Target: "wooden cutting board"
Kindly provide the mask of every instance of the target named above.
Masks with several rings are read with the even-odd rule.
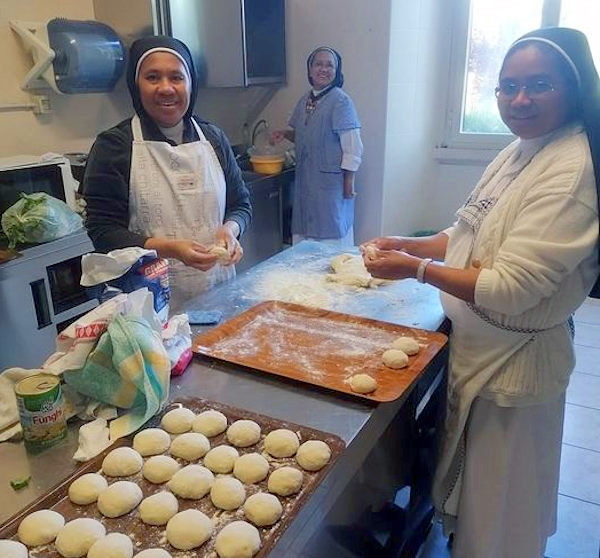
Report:
[[[266,372],[378,402],[393,401],[402,395],[447,343],[447,337],[443,334],[340,313],[277,301],[267,301],[256,305],[219,326],[196,337],[193,343],[194,353],[244,366],[260,372]],[[409,366],[399,370],[390,369],[382,363],[382,354],[398,336],[411,336],[419,342],[420,350],[417,355],[409,357]],[[352,392],[348,378],[357,373],[367,373],[377,380],[378,386],[374,393],[363,395]]]

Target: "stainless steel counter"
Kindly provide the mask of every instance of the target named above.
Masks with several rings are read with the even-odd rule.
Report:
[[[325,516],[341,495],[410,395],[393,402],[376,406],[326,391],[243,370],[237,367],[197,357],[183,375],[171,381],[170,401],[189,396],[197,396],[337,434],[346,442],[347,448],[325,479],[283,535],[270,556],[305,556],[303,549],[322,525]],[[37,456],[27,455],[21,444],[0,444],[0,496],[5,503],[0,512],[0,523],[42,494],[76,468],[71,458],[76,442],[72,427],[69,440]],[[442,325],[443,315],[436,290],[409,280],[388,285],[341,300],[332,309],[435,331]],[[225,319],[235,315],[262,300],[257,293],[262,277],[276,269],[326,270],[328,260],[339,250],[314,242],[304,242],[273,257],[238,277],[235,281],[221,286],[190,301],[188,308],[217,309],[223,311]],[[32,474],[31,486],[19,493],[14,493],[8,483],[12,477]],[[439,370],[446,358],[443,353],[430,367],[430,372]]]

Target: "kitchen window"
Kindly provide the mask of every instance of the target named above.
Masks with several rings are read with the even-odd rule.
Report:
[[[600,67],[600,34],[596,31],[600,20],[600,1],[595,0],[491,0],[457,0],[457,9],[455,13],[450,80],[450,87],[443,147],[462,149],[498,149],[512,141],[512,136],[498,115],[494,92],[501,63],[508,48],[519,36],[535,28],[561,25],[579,29],[587,34],[597,67]]]

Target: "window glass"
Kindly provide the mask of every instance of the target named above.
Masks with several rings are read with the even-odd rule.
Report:
[[[596,68],[600,69],[600,34],[598,30],[600,22],[600,1],[596,0],[562,0],[560,15],[560,26],[575,28],[585,33],[589,42],[593,55]]]
[[[503,58],[511,43],[524,33],[541,26],[543,0],[504,0],[500,3],[496,0],[471,0],[471,8],[469,38],[467,50],[467,64],[464,88],[461,127],[461,133],[493,134],[510,133],[499,117],[494,90]],[[589,4],[589,0],[579,0],[580,4]]]

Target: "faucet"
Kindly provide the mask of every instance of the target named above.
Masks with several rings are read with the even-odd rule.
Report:
[[[259,127],[262,125],[260,124],[264,125],[265,130],[268,130],[268,124],[266,120],[265,119],[261,119],[254,125],[251,138],[252,138],[252,145],[254,145],[255,139],[258,134]]]

